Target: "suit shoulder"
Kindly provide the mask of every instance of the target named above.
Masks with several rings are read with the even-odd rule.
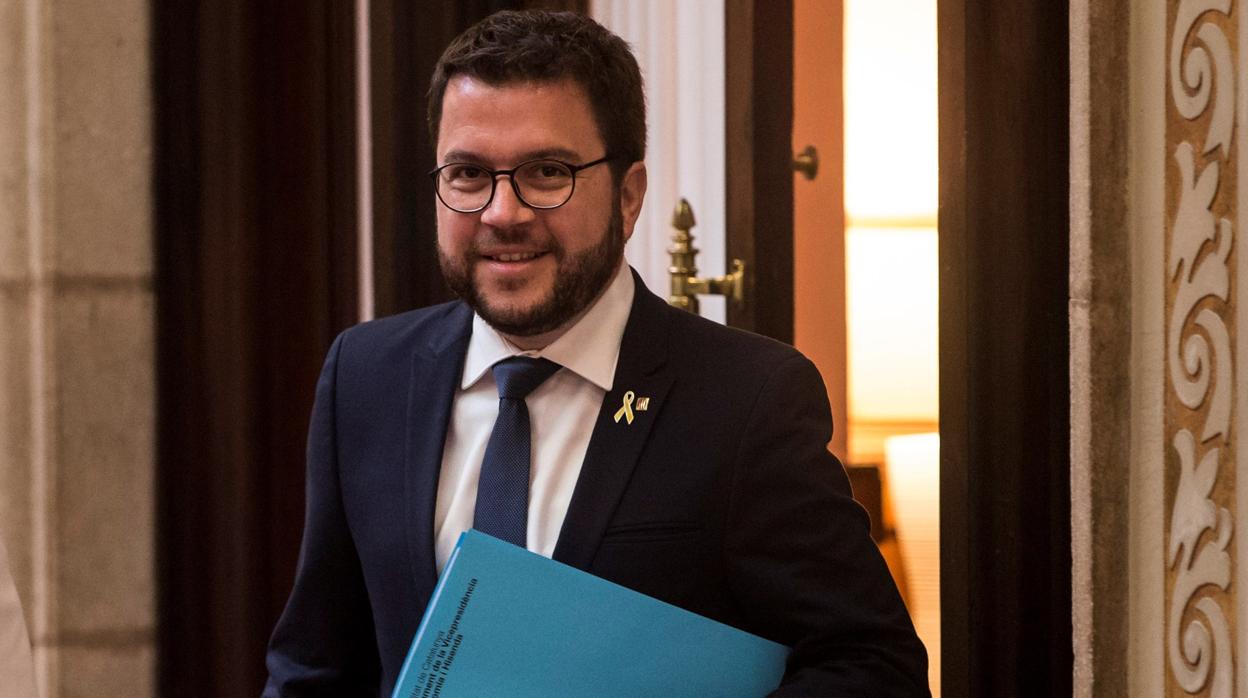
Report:
[[[725,326],[670,306],[666,313],[667,339],[666,360],[685,385],[699,394],[719,396],[723,400],[752,400],[762,395],[768,384],[781,391],[808,390],[826,400],[824,382],[817,367],[793,346],[748,331]]]
[[[693,352],[699,357],[720,356],[735,362],[746,360],[772,365],[797,358],[805,358],[795,347],[771,338],[741,329],[726,326],[699,316],[669,306],[672,346],[679,351]]]
[[[434,349],[454,341],[470,331],[472,312],[462,302],[453,301],[364,322],[344,330],[339,337],[342,351],[351,354],[382,355],[394,352],[407,353],[425,348]]]

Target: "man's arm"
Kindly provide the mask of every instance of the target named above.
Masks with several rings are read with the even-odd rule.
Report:
[[[293,590],[271,639],[266,660],[269,676],[263,696],[302,696],[376,695],[378,689],[379,665],[372,617],[357,552],[350,536],[343,507],[338,474],[335,411],[337,364],[344,335],[340,335],[332,345],[318,383],[308,437],[305,528]]]
[[[851,695],[896,696],[928,695],[926,654],[885,564],[870,536],[867,514],[851,499],[848,481],[840,462],[827,451],[832,422],[824,385],[816,368],[805,358],[797,354],[777,367],[760,392],[749,421],[736,465],[726,552],[733,594],[738,598],[756,632],[793,646],[783,683],[775,695]]]

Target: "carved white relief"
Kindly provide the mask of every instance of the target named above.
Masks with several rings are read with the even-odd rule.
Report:
[[[1172,233],[1168,269],[1172,282],[1177,276],[1178,284],[1168,330],[1169,361],[1172,384],[1182,404],[1192,410],[1200,409],[1209,393],[1213,366],[1210,355],[1216,358],[1216,373],[1223,378],[1213,389],[1212,404],[1202,432],[1202,441],[1228,434],[1233,381],[1224,379],[1230,376],[1230,340],[1221,317],[1207,310],[1202,311],[1193,319],[1205,333],[1190,332],[1190,317],[1200,301],[1210,296],[1225,303],[1229,294],[1229,273],[1228,262],[1233,236],[1231,222],[1225,218],[1218,220],[1210,210],[1219,181],[1218,162],[1211,163],[1196,178],[1193,147],[1186,142],[1177,147],[1175,158],[1180,174],[1180,198]],[[1217,240],[1217,248],[1210,254],[1200,257],[1207,243]]]
[[[1171,526],[1167,560],[1171,567],[1179,565],[1170,608],[1168,640],[1172,668],[1179,685],[1191,694],[1206,687],[1211,669],[1216,669],[1210,695],[1230,697],[1232,674],[1231,642],[1228,624],[1222,609],[1212,598],[1205,596],[1194,603],[1197,612],[1186,626],[1182,625],[1183,615],[1196,592],[1203,586],[1212,584],[1225,590],[1230,585],[1231,561],[1227,548],[1231,539],[1232,521],[1230,511],[1215,505],[1209,497],[1217,477],[1219,449],[1211,448],[1196,464],[1196,442],[1190,431],[1182,429],[1175,436],[1173,445],[1180,458],[1180,477],[1171,518]],[[1197,548],[1197,543],[1205,531],[1213,531],[1213,537]]]
[[[1217,96],[1211,125],[1202,152],[1208,153],[1221,146],[1223,158],[1227,155],[1234,121],[1235,88],[1232,72],[1233,60],[1231,48],[1225,35],[1216,24],[1204,23],[1197,33],[1198,42],[1185,55],[1186,39],[1199,18],[1212,10],[1228,16],[1233,0],[1186,0],[1180,4],[1171,41],[1170,70],[1173,97],[1177,109],[1184,118],[1194,120],[1207,109],[1216,78],[1218,89],[1226,93]]]
[[[1209,113],[1204,143],[1179,142],[1173,154],[1179,175],[1179,200],[1171,228],[1166,279],[1177,286],[1167,328],[1167,358],[1171,386],[1183,410],[1169,418],[1169,424],[1199,424],[1200,440],[1188,427],[1177,428],[1171,442],[1179,461],[1179,476],[1170,517],[1167,564],[1175,573],[1167,623],[1167,650],[1170,668],[1179,686],[1189,694],[1207,690],[1212,697],[1232,696],[1234,681],[1232,633],[1221,603],[1231,583],[1232,561],[1228,550],[1234,527],[1232,512],[1213,501],[1212,494],[1219,477],[1220,461],[1229,446],[1234,369],[1230,334],[1224,318],[1229,311],[1230,273],[1229,260],[1234,238],[1232,221],[1213,210],[1222,170],[1228,163],[1235,118],[1235,78],[1232,46],[1212,13],[1230,14],[1232,0],[1183,0],[1179,5],[1171,38],[1170,69],[1171,94],[1180,116],[1193,121]]]

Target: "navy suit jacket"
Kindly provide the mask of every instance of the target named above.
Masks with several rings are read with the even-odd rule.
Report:
[[[779,695],[927,695],[926,657],[891,577],[869,535],[867,515],[852,499],[843,466],[827,451],[832,422],[822,378],[811,362],[787,345],[713,323],[667,305],[635,279],[637,292],[623,338],[613,389],[605,396],[553,558],[659,599],[793,647]],[[444,438],[470,335],[472,312],[456,301],[356,326],[335,339],[320,378],[309,432],[305,531],[294,588],[269,647],[267,696],[389,695],[435,583],[434,511]],[[632,424],[612,420],[629,390],[651,402]]]

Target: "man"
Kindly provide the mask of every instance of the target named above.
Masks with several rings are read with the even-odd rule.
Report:
[[[826,449],[832,423],[822,381],[812,364],[789,346],[720,326],[665,305],[624,265],[622,250],[636,223],[646,188],[644,104],[639,69],[626,44],[591,20],[573,14],[499,13],[468,30],[443,53],[430,89],[430,123],[437,154],[438,242],[443,275],[463,300],[357,326],[335,340],[320,380],[309,438],[307,520],[295,587],[270,644],[267,695],[389,694],[439,572],[461,531],[473,526],[607,579],[792,647],[781,695],[926,695],[926,658],[890,576],[870,539],[865,513],[852,501],[844,471]]]

